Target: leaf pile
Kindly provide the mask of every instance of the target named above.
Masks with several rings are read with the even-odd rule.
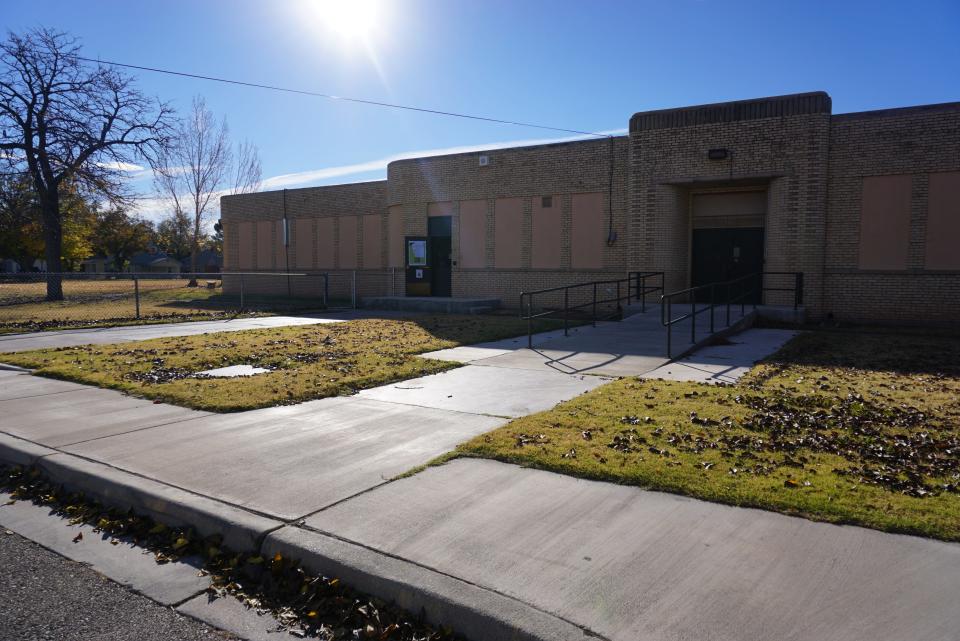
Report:
[[[437,630],[391,604],[358,592],[342,584],[337,578],[311,575],[296,562],[279,554],[267,559],[254,552],[237,552],[223,546],[219,535],[201,537],[190,528],[168,526],[133,512],[106,507],[77,493],[68,493],[46,479],[35,469],[26,470],[20,467],[0,467],[0,489],[9,492],[13,501],[26,500],[48,507],[56,514],[68,518],[71,524],[89,524],[114,544],[127,543],[150,550],[160,564],[181,560],[202,560],[201,575],[208,575],[212,581],[207,593],[210,599],[232,596],[261,615],[270,614],[278,621],[278,629],[300,637],[318,638],[324,641],[369,639],[383,641],[435,641],[456,639],[449,629]],[[82,544],[82,533],[73,542]]]
[[[916,497],[935,495],[942,491],[960,492],[960,438],[955,434],[937,429],[923,411],[911,406],[882,406],[857,394],[849,394],[840,400],[821,395],[792,395],[777,393],[768,395],[738,395],[734,400],[756,411],[741,424],[745,428],[765,437],[726,443],[739,449],[796,454],[804,450],[826,453],[841,457],[852,463],[850,468],[834,469],[835,473],[855,477],[858,481]]]

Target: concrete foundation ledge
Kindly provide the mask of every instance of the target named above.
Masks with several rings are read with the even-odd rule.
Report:
[[[430,624],[450,626],[458,634],[472,641],[582,641],[599,637],[571,623],[512,598],[400,559],[320,533],[293,526],[287,526],[269,534],[263,544],[262,555],[271,556],[278,552],[289,558],[298,559],[308,571],[340,579],[354,588],[395,604],[411,613],[421,613]]]
[[[717,340],[729,337],[744,331],[752,327],[756,322],[758,315],[756,309],[748,312],[743,316],[730,325],[719,330],[705,338],[695,343],[691,344],[672,356],[671,361],[677,361],[691,354],[704,347],[712,344]]]
[[[131,508],[135,511],[170,525],[191,526],[201,535],[221,534],[226,545],[238,551],[256,549],[267,532],[280,526],[282,523],[217,501],[101,464],[63,453],[55,453],[36,460],[36,465],[48,478],[72,491],[78,491],[105,504],[122,508]]]
[[[461,298],[427,297],[388,296],[384,297],[370,297],[361,299],[361,306],[368,309],[430,313],[459,314],[478,314],[493,311],[500,307],[500,300],[491,298]]]
[[[759,318],[769,320],[790,324],[803,325],[806,321],[806,311],[805,307],[799,307],[795,309],[791,307],[762,305],[758,305],[756,309]]]

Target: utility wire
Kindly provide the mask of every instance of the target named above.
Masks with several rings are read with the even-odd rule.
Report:
[[[189,78],[205,80],[222,83],[316,97],[332,100],[438,115],[532,128],[603,138],[612,138],[609,134],[569,129],[524,122],[424,108],[350,97],[340,96],[311,91],[216,77],[151,67],[142,66],[77,56],[76,59],[88,62]]]

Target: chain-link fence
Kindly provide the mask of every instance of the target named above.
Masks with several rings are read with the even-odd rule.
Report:
[[[329,303],[332,308],[347,308],[354,309],[363,306],[364,299],[388,296],[403,296],[405,290],[403,270],[390,268],[385,270],[344,270],[327,272],[329,296]]]
[[[160,322],[219,319],[245,315],[326,309],[329,299],[327,274],[317,273],[253,272],[229,272],[212,274],[118,273],[114,274],[72,273],[57,274],[39,273],[0,274],[0,333],[8,333]],[[49,280],[60,281],[62,292],[61,300],[49,300],[48,285]]]

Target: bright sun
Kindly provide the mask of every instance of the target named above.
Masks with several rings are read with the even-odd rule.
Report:
[[[382,11],[382,4],[376,0],[307,0],[311,10],[312,16],[316,19],[330,32],[345,40],[354,41],[358,40],[365,41],[376,31],[380,23]]]

